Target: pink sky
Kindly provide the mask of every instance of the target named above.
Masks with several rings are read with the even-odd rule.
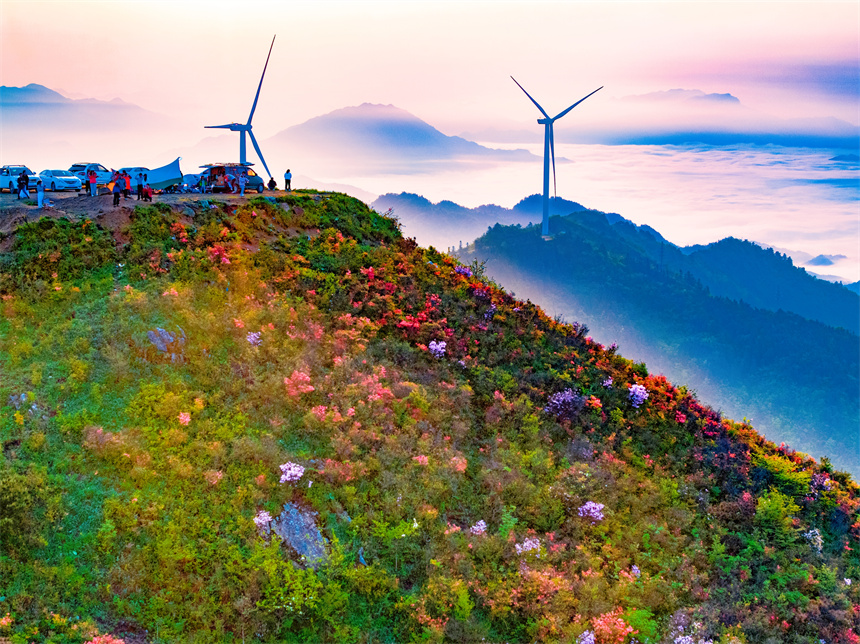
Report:
[[[600,85],[606,87],[567,116],[555,130],[560,146],[568,128],[585,132],[681,122],[667,107],[621,101],[625,97],[680,88],[736,96],[743,108],[732,117],[759,124],[790,118],[834,118],[860,125],[860,2],[649,2],[395,1],[377,2],[69,1],[0,0],[0,85],[19,87],[38,82],[71,98],[122,99],[176,120],[171,131],[129,131],[129,136],[66,131],[41,147],[25,132],[0,131],[0,163],[29,163],[36,169],[64,167],[87,156],[112,166],[166,163],[181,155],[185,172],[196,171],[195,145],[206,137],[220,135],[218,159],[235,155],[236,135],[202,127],[247,119],[272,36],[277,37],[253,124],[258,141],[322,114],[367,102],[397,105],[451,136],[491,129],[524,132],[540,155],[539,113],[508,77],[512,74],[553,116]],[[558,174],[559,194],[655,227],[677,243],[707,243],[729,234],[812,254],[829,253],[848,256],[832,272],[854,282],[860,275],[860,237],[857,207],[810,184],[794,188],[793,179],[818,179],[818,170],[798,155],[780,176],[748,157],[740,175],[737,156],[681,154],[659,165],[645,148],[574,148],[577,164],[566,164]],[[489,202],[508,206],[540,189],[541,163],[500,169],[479,173],[454,172],[445,182],[437,176],[314,176],[307,179],[348,184],[375,193],[409,190],[471,206]],[[300,158],[263,145],[267,160],[277,177],[289,163],[300,176]],[[838,178],[858,176],[849,167]]]
[[[118,98],[201,125],[246,119],[272,34],[278,35],[254,125],[259,138],[340,107],[368,102],[396,104],[452,135],[493,122],[505,126],[533,119],[533,108],[507,79],[511,73],[551,112],[560,110],[601,84],[606,99],[679,87],[737,95],[746,106],[782,117],[835,117],[858,124],[858,96],[819,82],[824,75],[811,69],[839,70],[856,64],[860,55],[860,3],[854,2],[320,2],[120,1],[102,2],[3,0],[0,4],[0,84],[13,87],[35,82],[75,97]],[[596,100],[588,109],[601,110]]]

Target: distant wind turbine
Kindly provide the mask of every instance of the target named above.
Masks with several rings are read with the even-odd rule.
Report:
[[[545,126],[544,159],[542,236],[549,236],[549,165],[551,159],[552,165],[554,195],[556,191],[556,177],[554,149],[553,123],[568,113],[575,107],[604,87],[602,86],[581,99],[551,119],[548,114],[526,90],[511,76],[512,79],[537,107],[544,117],[536,122]]]
[[[271,179],[272,175],[264,159],[261,151],[252,131],[252,126],[251,122],[256,108],[265,74],[275,39],[274,36],[256,94],[248,120],[246,124],[234,123],[215,126],[205,126],[205,128],[226,129],[240,133],[239,160],[240,164],[247,164],[246,149],[246,132],[250,137],[252,144]]]

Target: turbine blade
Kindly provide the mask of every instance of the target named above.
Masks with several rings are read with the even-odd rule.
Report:
[[[528,92],[511,76],[512,79],[520,88],[526,95],[537,107],[544,116],[549,120],[549,116],[546,112]]]
[[[554,196],[557,197],[556,172],[555,160],[554,151],[554,134],[553,125],[551,121],[548,125],[549,129],[550,147],[551,158],[552,162],[553,182],[553,188]]]
[[[227,124],[223,125],[209,126],[204,126],[204,128],[226,129],[230,129],[232,126],[232,124]]]
[[[602,86],[595,90],[575,103],[565,110],[557,115],[551,120],[557,120],[565,115],[575,107],[591,96],[598,91],[604,87]]]
[[[248,130],[248,134],[250,137],[252,144],[260,159],[271,180],[272,175],[265,161],[259,146],[254,135],[252,131]]]
[[[255,111],[260,93],[261,88],[273,46],[275,40],[275,36],[272,41],[269,52],[260,81],[258,88],[252,107],[247,124],[249,126],[250,126],[253,115]]]

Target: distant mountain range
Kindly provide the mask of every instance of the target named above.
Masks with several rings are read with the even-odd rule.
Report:
[[[421,243],[443,249],[470,241],[484,233],[488,227],[497,223],[526,225],[530,222],[538,221],[542,216],[542,198],[538,195],[527,197],[510,209],[492,204],[479,206],[475,208],[467,208],[450,201],[444,201],[434,204],[422,196],[409,193],[394,194],[388,193],[381,196],[371,204],[379,213],[391,209],[401,224],[403,232],[408,236],[414,237]],[[555,214],[565,214],[585,209],[580,204],[560,198],[550,198],[550,213]]]
[[[179,154],[169,159],[157,155],[181,134],[181,125],[170,116],[150,111],[117,98],[110,101],[91,99],[72,99],[42,85],[32,84],[23,87],[0,87],[0,151],[3,163],[22,163],[31,165],[36,172],[47,167],[64,169],[76,162],[99,162],[111,167],[126,165],[162,165]],[[121,157],[115,159],[119,150]]]
[[[587,324],[595,338],[604,343],[617,342],[625,356],[646,362],[651,371],[665,374],[676,383],[685,383],[732,417],[753,417],[758,428],[772,440],[789,442],[793,447],[816,456],[827,455],[851,472],[860,472],[860,451],[857,429],[860,425],[858,316],[860,297],[842,286],[815,279],[796,267],[783,255],[740,240],[728,239],[707,246],[678,249],[647,227],[639,227],[619,216],[583,209],[551,220],[555,238],[544,242],[538,226],[493,226],[471,246],[457,253],[464,262],[486,262],[485,271],[506,288],[537,303],[551,313]]]
[[[690,274],[714,295],[740,301],[754,307],[772,311],[784,310],[835,327],[842,327],[856,334],[860,333],[860,300],[853,285],[844,286],[819,279],[793,264],[790,256],[752,242],[729,238],[710,244],[681,248],[668,241],[657,231],[646,225],[637,225],[616,213],[600,213],[596,219],[587,219],[599,226],[591,234],[604,233],[629,246],[629,250],[656,264],[663,271]],[[457,250],[462,240],[467,243],[497,224],[523,226],[542,218],[542,199],[538,194],[527,197],[510,209],[495,205],[466,208],[450,201],[434,204],[418,194],[384,194],[371,204],[379,212],[391,209],[400,222],[404,233],[425,244],[444,250],[452,246]],[[550,214],[594,213],[578,203],[560,198],[551,198]],[[817,263],[830,260],[820,255]]]
[[[150,111],[117,98],[110,101],[91,99],[70,99],[53,90],[38,84],[31,84],[21,88],[0,86],[0,123],[4,128],[24,128],[29,132],[49,129],[64,128],[129,131],[138,126],[155,127],[167,125],[170,121],[169,117]]]
[[[656,145],[687,144],[724,145],[753,144],[845,149],[857,150],[860,146],[860,126],[832,117],[782,119],[747,107],[739,98],[727,93],[706,93],[700,90],[674,89],[645,94],[605,99],[600,112],[585,110],[578,114],[575,122],[559,122],[555,130],[555,142],[562,143]],[[539,134],[536,130],[487,129],[466,132],[461,135],[474,140],[513,143],[536,142]]]

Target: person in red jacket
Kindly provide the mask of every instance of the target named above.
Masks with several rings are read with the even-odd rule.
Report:
[[[97,197],[97,175],[95,171],[91,169],[88,174],[88,179],[90,190],[90,196]]]
[[[123,171],[122,175],[122,179],[124,188],[123,193],[124,199],[127,200],[130,198],[131,186],[131,177],[127,171]]]

